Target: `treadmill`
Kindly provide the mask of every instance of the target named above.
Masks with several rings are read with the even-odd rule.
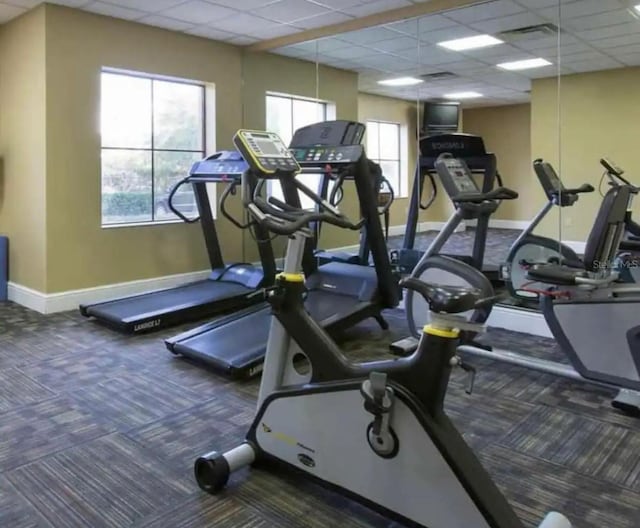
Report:
[[[315,238],[307,238],[302,264],[306,279],[307,294],[305,308],[332,336],[372,316],[384,328],[388,327],[382,316],[382,310],[398,306],[399,291],[389,258],[375,198],[376,194],[370,163],[361,145],[349,145],[349,129],[358,124],[342,121],[317,123],[302,136],[306,145],[300,144],[300,135],[295,135],[290,147],[305,172],[349,171],[355,183],[373,260],[374,267],[332,261],[320,266],[314,255]],[[267,302],[202,326],[164,341],[168,349],[175,354],[200,361],[234,378],[251,377],[261,371],[271,319],[271,307]],[[295,208],[300,208],[300,199],[295,185],[281,182],[286,203]]]
[[[260,297],[250,295],[260,288],[273,284],[276,270],[274,255],[268,232],[255,223],[243,225],[230,215],[225,208],[226,199],[236,193],[243,172],[248,169],[248,165],[237,151],[220,151],[194,164],[189,175],[174,186],[169,195],[169,206],[175,214],[188,223],[200,221],[212,271],[207,278],[175,287],[92,304],[80,305],[80,314],[94,319],[108,327],[125,333],[136,334],[150,331],[244,308],[261,301]],[[258,244],[261,267],[245,263],[224,264],[219,243],[207,188],[208,183],[228,183],[220,199],[220,213],[239,228],[251,230]],[[178,189],[184,184],[192,184],[199,216],[192,219],[186,217],[172,205],[172,199]]]

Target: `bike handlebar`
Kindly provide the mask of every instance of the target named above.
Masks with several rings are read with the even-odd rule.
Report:
[[[351,230],[359,230],[364,222],[364,218],[355,223],[341,213],[334,207],[292,176],[292,183],[302,192],[316,203],[323,211],[309,211],[293,207],[274,198],[266,200],[249,192],[249,176],[248,172],[243,175],[243,201],[246,208],[256,221],[275,234],[289,236],[308,227],[312,222],[320,222]]]

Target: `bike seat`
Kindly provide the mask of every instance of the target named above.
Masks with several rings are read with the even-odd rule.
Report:
[[[424,282],[416,278],[409,277],[401,280],[398,284],[402,287],[420,294],[429,305],[432,312],[439,313],[448,313],[450,314],[461,313],[475,308],[481,296],[480,290],[473,288],[457,286],[443,285],[437,285]]]
[[[535,265],[528,269],[527,274],[527,278],[536,281],[558,285],[576,285],[576,278],[584,278],[589,276],[584,269],[580,269],[566,266],[558,265],[542,264],[544,265]]]

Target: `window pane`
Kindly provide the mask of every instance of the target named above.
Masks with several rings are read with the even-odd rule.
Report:
[[[315,123],[320,122],[325,120],[325,104],[312,101],[293,99],[293,130],[294,132],[300,128]]]
[[[168,208],[168,196],[174,184],[188,175],[192,164],[202,158],[202,153],[164,152],[154,152],[154,220],[174,220],[178,217]],[[178,210],[188,218],[195,218],[198,213],[192,186],[188,184],[182,186],[174,196],[173,203]]]
[[[195,85],[162,81],[153,81],[154,147],[155,149],[203,150],[203,87]]]
[[[266,96],[266,126],[268,131],[278,134],[282,140],[287,146],[290,142],[292,137],[292,114],[291,99],[287,98],[272,96]]]
[[[379,126],[377,122],[369,121],[366,126],[367,145],[366,149],[367,151],[367,155],[370,159],[374,160],[379,158]]]
[[[102,73],[101,80],[101,123],[102,147],[151,148],[151,81],[147,79],[117,74]]]
[[[379,163],[381,167],[383,175],[390,183],[393,189],[395,196],[400,196],[400,166],[399,162],[395,161],[381,161]]]
[[[380,150],[380,159],[395,160],[399,160],[399,127],[397,124],[385,123],[380,123],[379,128],[380,138],[380,142],[379,146]]]
[[[118,150],[102,149],[102,224],[126,223],[152,221],[151,187],[152,183],[151,170],[151,153],[146,151]]]

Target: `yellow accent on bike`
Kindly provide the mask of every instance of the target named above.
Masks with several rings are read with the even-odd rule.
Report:
[[[459,329],[453,329],[449,330],[437,328],[430,325],[425,325],[423,328],[423,332],[426,334],[437,336],[439,337],[455,339],[459,337]]]
[[[304,274],[300,273],[287,273],[283,272],[279,274],[278,274],[276,278],[287,282],[303,283],[305,279]]]

